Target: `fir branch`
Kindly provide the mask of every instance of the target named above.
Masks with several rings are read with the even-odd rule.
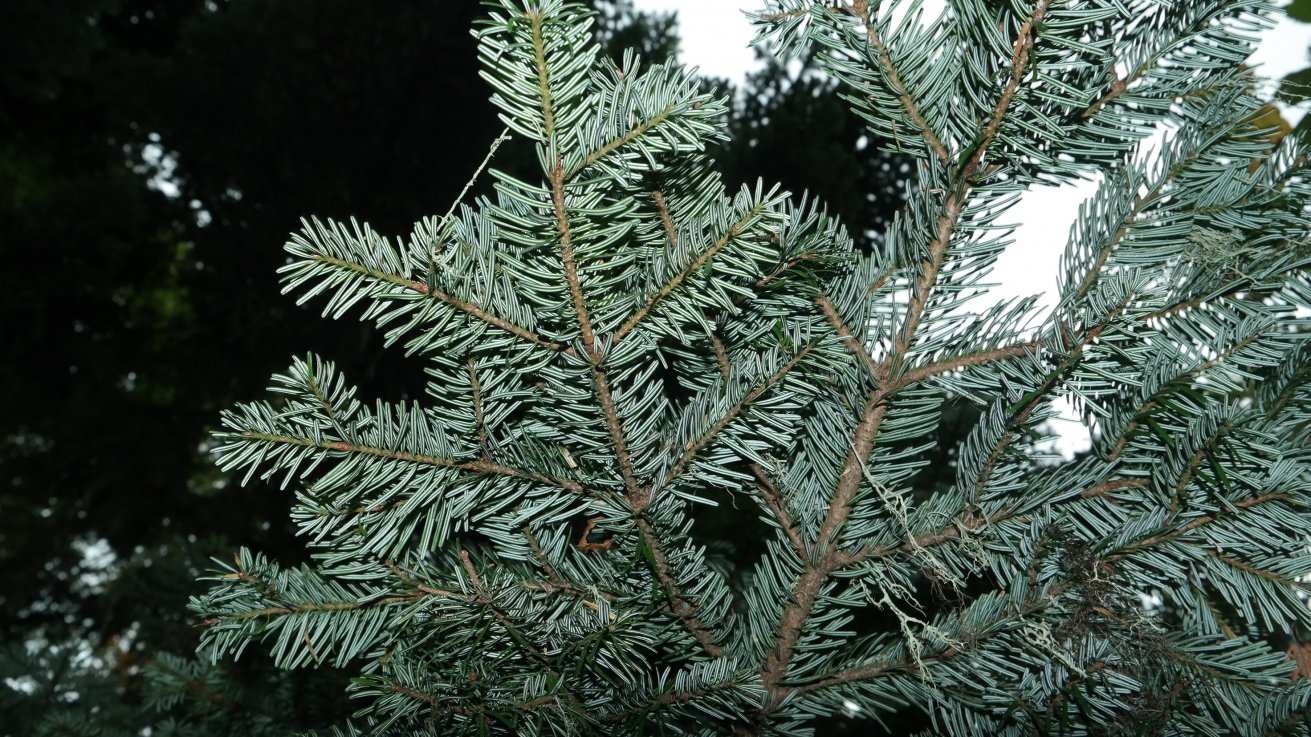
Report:
[[[584,345],[592,360],[596,360],[594,335],[581,285],[574,253],[565,199],[562,161],[556,160],[551,176],[552,199],[555,210],[556,223],[562,251],[562,259],[566,274],[566,279],[572,296],[576,318],[579,324]]]
[[[851,329],[844,321],[829,298],[825,296],[819,296],[815,301],[819,306],[823,314],[843,343],[860,361],[872,378],[883,378],[883,368],[875,362],[859,339],[855,337]]]
[[[876,56],[885,79],[899,101],[903,110],[940,164],[945,166],[950,160],[950,153],[933,129],[910,94],[897,69],[887,45],[881,36],[873,19],[871,10],[867,7],[863,12],[859,12],[843,3],[839,6],[853,15],[859,16],[864,27],[867,39]]]
[[[1213,445],[1235,427],[1233,421],[1227,421],[1218,426],[1201,445],[1185,465],[1175,486],[1170,505],[1168,519],[1172,520],[1180,508],[1182,497],[1190,481],[1200,465],[1213,451]]]
[[[247,431],[239,433],[239,437],[248,440],[304,447],[310,447],[339,452],[359,454],[437,467],[454,469],[473,474],[490,474],[531,481],[544,485],[568,490],[580,494],[588,493],[587,489],[576,481],[554,478],[538,472],[518,469],[495,463],[485,459],[474,461],[465,461],[351,443],[344,441],[318,440],[281,435],[272,435]]]
[[[316,254],[311,257],[312,261],[329,265],[394,285],[412,293],[432,298],[512,335],[553,351],[566,350],[567,347],[546,339],[534,332],[496,316],[478,305],[458,299],[439,289],[431,288],[425,283],[378,271],[369,267],[322,254]]]
[[[670,611],[674,614],[707,654],[716,658],[723,657],[725,652],[705,625],[695,616],[696,609],[681,592],[672,574],[659,537],[650,521],[643,516],[637,516],[636,522],[651,553],[653,571],[666,595]]]
[[[899,387],[906,387],[932,378],[941,374],[953,372],[965,368],[973,367],[1026,355],[1035,351],[1041,345],[1037,339],[1021,343],[955,357],[905,371],[897,382]]]
[[[289,572],[246,552],[193,608],[206,617],[205,650],[219,656],[272,636],[277,664],[292,668],[382,655],[356,684],[374,703],[357,714],[363,731],[405,730],[429,720],[461,734],[654,731],[789,733],[848,696],[865,710],[942,707],[946,732],[989,723],[1028,732],[1068,716],[1075,732],[1144,695],[1086,678],[1109,667],[1151,687],[1166,677],[1163,728],[1205,723],[1234,732],[1233,715],[1249,707],[1268,726],[1311,704],[1311,690],[1285,689],[1268,646],[1224,640],[1218,596],[1260,616],[1245,631],[1258,636],[1297,618],[1302,537],[1304,404],[1296,386],[1306,351],[1289,333],[1307,289],[1299,256],[1256,253],[1305,236],[1298,146],[1285,144],[1253,171],[1245,166],[1268,149],[1246,123],[1258,106],[1239,67],[1248,17],[1263,0],[1154,8],[1141,20],[1114,4],[958,5],[947,10],[948,26],[923,30],[861,0],[770,0],[766,32],[800,54],[814,49],[876,133],[914,148],[925,184],[881,252],[863,259],[819,206],[787,204],[776,189],[730,197],[707,166],[704,144],[724,131],[691,77],[665,65],[637,77],[599,62],[583,6],[563,0],[493,0],[493,18],[478,35],[483,72],[507,128],[538,143],[542,173],[536,184],[499,172],[496,200],[481,199],[456,222],[423,220],[411,245],[398,250],[359,226],[309,224],[293,239],[289,286],[333,295],[327,313],[340,315],[361,301],[390,338],[432,324],[406,346],[429,355],[433,405],[363,405],[327,363],[299,362],[271,388],[284,398],[225,413],[220,466],[303,483],[293,517],[319,550],[314,565]],[[1005,241],[996,219],[1015,194],[1039,180],[1075,176],[1090,165],[1122,171],[1079,216],[1056,315],[1038,339],[998,338],[1026,305],[960,312]],[[756,575],[731,585],[692,534],[703,489],[745,491],[773,530]],[[1027,475],[1034,459],[1015,446],[1064,387],[1105,420],[1100,453]],[[1165,598],[1185,627],[1163,660],[1120,645],[1133,622],[1131,588],[1158,585],[1163,574],[1190,595]],[[945,492],[919,474],[944,403],[959,395],[992,408],[959,447],[958,481]],[[1223,222],[1256,262],[1183,264],[1192,231]],[[1137,164],[1129,150],[1150,122],[1173,115],[1181,125],[1159,164]],[[449,285],[412,280],[450,225],[460,230]],[[898,622],[866,639],[845,626],[860,607],[882,608]],[[968,604],[929,605],[920,578],[970,592]],[[1181,673],[1218,692],[1195,699],[1179,687]],[[453,569],[437,579],[407,574],[438,562]],[[929,76],[944,58],[964,65],[961,74]],[[602,521],[618,525],[602,544],[588,537]],[[1267,377],[1249,406],[1230,402]],[[1134,71],[1118,78],[1111,55]],[[691,392],[665,392],[671,378]]]
[[[481,393],[481,389],[477,375],[474,359],[472,357],[467,360],[467,367],[471,388],[471,399],[475,422],[479,439],[479,445],[482,449],[484,459],[489,459],[489,446]]]
[[[805,560],[809,556],[806,547],[794,525],[791,516],[787,510],[786,501],[781,491],[769,478],[767,473],[763,467],[756,463],[751,463],[749,467],[756,480],[762,498],[772,513],[775,520],[801,559]]]
[[[666,476],[660,488],[666,488],[676,479],[680,477],[689,464],[693,462],[701,451],[705,448],[744,411],[787,377],[813,349],[814,344],[804,346],[781,367],[736,402],[708,429],[694,440],[690,441],[677,461]]]
[[[1273,571],[1267,570],[1224,554],[1212,548],[1207,548],[1205,551],[1208,556],[1244,573],[1273,582],[1285,588],[1296,589],[1303,592],[1311,592],[1311,583],[1281,575]]]
[[[818,549],[823,553],[817,562],[808,562],[802,573],[796,578],[790,603],[780,617],[777,637],[767,656],[762,672],[762,683],[766,689],[766,699],[762,710],[766,716],[779,707],[784,696],[781,687],[791,661],[794,650],[820,590],[830,574],[845,562],[835,541],[850,512],[850,504],[858,492],[863,478],[863,466],[872,451],[879,427],[889,408],[883,389],[876,389],[866,404],[861,421],[856,430],[839,483],[817,535]]]
[[[605,143],[601,147],[587,155],[584,160],[568,171],[563,177],[566,182],[571,181],[577,174],[598,162],[622,147],[640,138],[663,123],[673,114],[675,107],[671,103],[648,120],[641,123],[631,129],[621,136]]]
[[[730,378],[732,371],[732,366],[729,356],[722,340],[715,333],[710,333],[709,337],[716,360],[719,366],[722,377],[726,380]]]
[[[1090,329],[1080,341],[1047,376],[1039,387],[1031,391],[1011,410],[1006,432],[1001,435],[994,444],[972,488],[966,511],[966,517],[973,517],[975,509],[996,465],[1014,436],[1029,420],[1034,410],[1043,404],[1065,375],[1079,364],[1085,351],[1113,321],[1119,317],[1131,297],[1127,297],[1112,310],[1102,322]]]
[[[636,514],[640,514],[646,507],[649,501],[649,491],[639,483],[628,448],[625,435],[609,384],[606,372],[594,362],[591,369],[598,399],[607,430],[610,435],[619,469],[625,485],[627,502]]]
[[[1112,102],[1127,90],[1131,81],[1136,79],[1145,71],[1145,67],[1140,66],[1128,80],[1114,75],[1114,64],[1111,64],[1112,80],[1106,92],[1076,116],[1083,121],[1092,118],[1104,107]]]
[[[651,193],[661,219],[661,222],[665,230],[668,241],[668,247],[670,252],[676,249],[678,241],[678,235],[663,191],[657,187]]]
[[[605,715],[601,720],[610,723],[624,722],[651,714],[660,708],[674,705],[698,699],[719,692],[738,688],[743,684],[737,679],[730,679],[691,690],[664,693],[637,706],[626,710]]]
[[[949,644],[936,653],[901,659],[853,666],[802,684],[781,687],[785,696],[798,695],[828,688],[898,675],[923,676],[928,665],[948,661],[973,652],[973,648],[969,649]],[[1015,602],[1008,615],[1003,620],[988,622],[988,631],[980,636],[973,644],[976,649],[986,637],[1011,633],[1010,626],[1024,621],[1034,613],[1052,606],[1072,585],[1067,582],[1061,582],[1051,586],[1024,601]]]
[[[552,141],[556,134],[556,125],[548,67],[545,55],[545,43],[542,24],[545,16],[542,12],[529,9],[525,14],[529,20],[540,96],[540,102],[544,120],[546,141]]]
[[[764,713],[771,713],[781,702],[780,685],[786,677],[794,649],[820,590],[830,573],[841,564],[836,538],[849,517],[851,503],[858,493],[880,427],[889,407],[886,389],[876,388],[867,401],[836,489],[818,535],[823,554],[819,563],[808,567],[797,579],[793,591],[793,600],[780,617],[778,635],[763,668],[762,679],[767,691]],[[952,194],[945,201],[935,240],[930,244],[928,261],[923,265],[903,323],[892,351],[879,372],[879,378],[885,381],[910,347],[946,254],[953,233],[972,185],[971,181],[991,143],[1027,69],[1036,29],[1050,6],[1050,0],[1038,0],[1033,13],[1021,28],[1015,47],[1011,77],[973,151],[958,170]]]
[[[1193,518],[1186,524],[1170,528],[1122,546],[1118,549],[1109,553],[1104,557],[1108,560],[1120,559],[1165,542],[1170,542],[1189,533],[1226,519],[1234,513],[1228,509],[1223,509],[1218,512]],[[1289,496],[1282,492],[1272,492],[1231,503],[1232,509],[1245,510],[1273,502],[1289,500]]]
[[[1151,479],[1140,478],[1138,479],[1114,479],[1091,486],[1081,491],[1079,495],[1083,499],[1098,498],[1106,498],[1110,493],[1127,488],[1142,488],[1150,485]]]
[[[698,272],[741,232],[750,223],[764,212],[765,204],[761,203],[755,206],[714,243],[652,295],[647,298],[642,306],[626,319],[614,334],[613,341],[617,344],[642,321],[646,318],[660,301],[667,297],[675,290],[690,276]]]
[[[392,692],[429,705],[435,709],[470,718],[476,717],[480,713],[459,704],[452,703],[449,699],[426,693],[397,684],[391,684],[389,688]]]

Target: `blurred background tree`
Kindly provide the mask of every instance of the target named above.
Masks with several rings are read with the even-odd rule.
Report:
[[[369,391],[394,399],[421,391],[422,380],[393,359],[374,330],[354,322],[328,323],[280,298],[275,271],[284,258],[281,245],[301,216],[360,213],[382,232],[403,233],[422,215],[444,211],[502,127],[488,102],[468,30],[483,8],[466,0],[379,4],[340,0],[7,0],[0,4],[0,294],[3,306],[0,412],[0,682],[0,735],[115,734],[280,734],[336,722],[349,710],[336,672],[281,674],[253,654],[223,672],[193,661],[195,629],[183,605],[209,560],[246,544],[296,561],[286,495],[260,485],[240,489],[212,467],[204,443],[221,407],[259,395],[267,376],[284,363],[282,337],[339,360]],[[705,82],[734,98],[731,141],[718,152],[730,185],[763,178],[820,195],[871,244],[901,201],[898,158],[884,153],[807,64],[770,60],[737,91],[724,79]],[[634,46],[653,62],[677,57],[677,18],[635,11],[630,2],[598,0],[598,36],[613,54]],[[496,167],[526,169],[533,152],[512,142],[497,152]],[[872,180],[886,196],[869,200]]]

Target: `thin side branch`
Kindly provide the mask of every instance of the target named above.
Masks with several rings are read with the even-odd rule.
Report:
[[[950,160],[950,153],[921,112],[901,78],[886,43],[868,11],[860,14],[870,46],[874,50],[881,70],[889,86],[897,96],[905,115],[914,125],[929,149],[941,164],[946,165]]]
[[[612,153],[623,146],[642,136],[666,120],[673,113],[674,107],[672,104],[663,109],[649,120],[636,126],[621,136],[608,142],[588,155],[581,163],[569,170],[565,176],[565,180],[570,180],[579,173]]]
[[[361,454],[431,466],[454,469],[473,474],[492,474],[533,481],[542,485],[565,489],[577,493],[588,493],[587,489],[580,484],[571,480],[554,478],[541,473],[514,468],[482,459],[475,461],[463,461],[447,458],[350,443],[343,441],[320,441],[283,435],[271,435],[247,431],[240,436],[248,440],[306,447],[313,447],[340,452]]]
[[[758,386],[749,392],[718,419],[708,430],[695,440],[689,442],[682,455],[670,471],[662,485],[666,486],[679,476],[705,447],[742,412],[785,378],[812,350],[812,346],[806,346]]]
[[[658,188],[652,190],[652,195],[655,203],[668,239],[668,243],[670,251],[674,250],[677,246],[678,236],[666,199],[662,190]]]
[[[856,337],[837,311],[830,299],[826,296],[819,296],[815,301],[830,324],[846,346],[859,360],[872,377],[880,377],[882,373],[882,367],[874,361],[860,340]]]
[[[614,334],[613,340],[617,344],[644,319],[648,316],[655,306],[681,285],[687,278],[701,269],[721,250],[746,227],[749,222],[763,212],[763,206],[758,205],[729,229],[723,236],[685,268],[675,275],[655,293],[648,297],[644,304],[629,317]]]
[[[359,264],[320,254],[311,257],[313,261],[330,265],[382,281],[423,296],[434,298],[448,305],[499,329],[540,346],[556,351],[565,350],[565,346],[548,340],[533,332],[490,313],[476,304],[461,300],[440,290],[433,288],[422,282],[375,270]]]
[[[982,365],[1025,355],[1035,350],[1040,343],[1036,339],[1027,342],[958,357],[931,364],[906,371],[900,378],[898,385],[903,387],[960,369]]]
[[[489,445],[483,408],[481,387],[476,371],[474,359],[470,357],[467,362],[467,369],[471,384],[472,395],[471,399],[473,412],[479,438],[479,444],[482,450],[484,459],[489,459]]]
[[[801,559],[805,560],[808,556],[807,550],[801,537],[792,522],[791,516],[787,509],[785,500],[781,491],[769,478],[765,469],[756,463],[751,463],[750,469],[757,482],[762,497],[771,511],[780,528],[784,533]]]
[[[696,608],[681,592],[672,574],[666,557],[653,526],[645,517],[638,517],[637,522],[651,551],[654,562],[654,572],[669,602],[670,610],[697,641],[705,652],[712,657],[721,657],[726,653],[705,625],[696,616]]]

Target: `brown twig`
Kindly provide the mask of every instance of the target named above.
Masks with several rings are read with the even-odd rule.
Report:
[[[665,121],[673,112],[674,108],[672,104],[662,110],[650,119],[634,127],[623,135],[608,142],[590,154],[581,162],[566,173],[565,179],[570,180],[580,172],[589,167],[621,147],[635,140]]]
[[[637,523],[651,552],[654,563],[654,572],[668,599],[670,611],[677,617],[710,657],[722,657],[725,653],[723,649],[716,641],[714,636],[705,625],[695,615],[696,608],[684,598],[672,575],[667,560],[653,526],[645,517],[638,516]]]
[[[1033,340],[1026,342],[958,357],[911,369],[902,374],[897,385],[902,387],[917,383],[939,375],[961,369],[1025,355],[1034,351],[1039,345],[1039,341]]]
[[[476,372],[474,359],[470,357],[467,362],[467,368],[470,381],[472,395],[471,399],[475,422],[484,459],[489,459],[489,449],[488,436],[485,424],[480,384]]]
[[[822,295],[814,300],[830,324],[846,346],[859,360],[871,376],[878,378],[881,374],[881,367],[875,362],[859,339],[856,338],[831,301],[827,296]]]
[[[916,127],[927,146],[940,163],[945,165],[950,159],[950,154],[917,106],[904,83],[901,79],[890,53],[876,26],[867,13],[860,13],[870,45],[874,50],[887,83],[897,97],[906,116]]]
[[[669,210],[666,199],[662,190],[658,188],[652,190],[652,195],[658,211],[668,239],[668,245],[671,252],[677,247],[678,235]]]
[[[805,546],[799,534],[793,525],[791,516],[787,509],[785,500],[781,491],[769,478],[764,468],[756,463],[751,463],[750,469],[757,482],[762,497],[773,514],[775,520],[791,543],[801,559],[805,560],[808,554]]]
[[[812,346],[806,346],[758,386],[749,392],[726,412],[705,432],[699,437],[687,444],[682,455],[665,478],[662,487],[667,486],[683,472],[688,464],[726,427],[743,411],[786,377],[808,354],[812,350]]]

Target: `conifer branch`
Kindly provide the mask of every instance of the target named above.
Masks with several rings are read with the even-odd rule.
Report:
[[[1189,459],[1182,471],[1179,478],[1174,487],[1167,520],[1172,520],[1180,509],[1183,495],[1189,483],[1203,460],[1211,456],[1214,444],[1233,429],[1233,421],[1226,421],[1215,430]]]
[[[827,296],[820,296],[815,299],[825,317],[846,346],[860,361],[871,377],[878,378],[882,376],[883,368],[875,362],[859,339],[855,337],[851,330],[842,318],[831,301]]]
[[[1203,715],[1230,732],[1244,707],[1264,726],[1311,707],[1311,692],[1283,687],[1278,658],[1259,637],[1289,618],[1311,621],[1296,604],[1310,528],[1298,446],[1307,433],[1305,343],[1293,340],[1307,263],[1260,249],[1305,238],[1305,153],[1287,143],[1250,168],[1268,147],[1248,124],[1261,105],[1240,65],[1261,0],[1154,9],[1145,21],[1117,6],[1029,0],[1029,11],[977,3],[948,8],[946,27],[921,28],[863,0],[775,0],[756,20],[789,51],[817,54],[874,132],[914,148],[924,185],[897,219],[882,251],[864,257],[818,204],[788,205],[775,189],[732,197],[710,170],[702,144],[725,130],[691,78],[666,65],[615,77],[590,41],[586,9],[568,0],[491,0],[493,19],[478,31],[480,62],[506,127],[536,142],[543,170],[537,184],[498,172],[497,196],[466,208],[449,280],[410,278],[427,245],[445,241],[449,217],[421,222],[412,245],[398,251],[365,227],[310,223],[289,244],[288,288],[331,293],[328,315],[371,301],[364,316],[433,358],[430,407],[382,403],[372,412],[326,361],[298,361],[270,387],[281,398],[225,412],[217,451],[222,469],[303,484],[292,517],[318,550],[313,564],[291,571],[244,551],[191,606],[204,618],[203,649],[218,656],[269,638],[279,667],[371,660],[358,691],[375,702],[357,714],[362,731],[407,729],[433,719],[459,734],[656,731],[755,734],[808,730],[807,720],[849,697],[865,710],[945,707],[948,733],[995,721],[1022,733],[1062,719],[1114,718],[1159,684],[1165,730]],[[1119,173],[1079,215],[1055,319],[1032,341],[1004,322],[1020,310],[964,307],[1007,239],[996,220],[1015,194],[1041,180],[1074,178],[1096,168]],[[693,537],[701,491],[749,492],[773,531],[753,576],[731,585]],[[1101,452],[1037,473],[1025,439],[1063,388],[1122,433],[1097,439]],[[1139,646],[1131,590],[1186,588],[1164,604],[1186,629],[1160,653]],[[958,392],[989,411],[955,446],[940,413]],[[1131,149],[1154,119],[1180,123],[1159,164],[1139,162]],[[843,628],[865,606],[897,620],[855,640]],[[1243,630],[1222,621],[1219,597],[1258,617]],[[1142,693],[1087,677],[1108,668],[1132,674]],[[918,466],[958,455],[956,482]],[[891,322],[876,346],[869,334],[874,318]],[[969,601],[929,601],[944,585]],[[1207,252],[1184,268],[1190,242]],[[453,569],[415,581],[437,561]],[[962,68],[931,78],[944,58]],[[1214,698],[1186,692],[1195,677]]]
[[[922,654],[912,658],[853,666],[803,684],[783,687],[785,694],[801,694],[831,687],[902,674],[923,677],[926,665],[947,661],[968,653],[972,650],[953,645],[948,645],[935,654]],[[989,634],[996,635],[1009,633],[1008,625],[1022,622],[1036,612],[1050,606],[1072,587],[1069,582],[1061,582],[1053,585],[1026,600],[1015,602],[1014,607],[1004,620],[989,623]]]
[[[624,482],[628,504],[638,514],[645,510],[649,499],[649,493],[638,480],[628,448],[622,424],[609,384],[606,372],[594,362],[591,369],[603,417],[612,442],[620,473]]]
[[[489,459],[489,446],[482,401],[481,388],[477,375],[474,359],[472,357],[467,360],[467,369],[470,381],[471,391],[471,400],[475,423],[479,439],[479,445],[482,450],[484,459]]]
[[[670,611],[674,614],[707,654],[715,658],[723,657],[725,652],[705,625],[696,617],[696,608],[681,592],[672,574],[659,537],[650,521],[644,516],[638,516],[636,520],[651,554],[654,573],[667,598]]]
[[[548,67],[545,56],[545,42],[542,25],[543,16],[541,12],[529,9],[526,13],[530,26],[540,99],[545,129],[545,137],[548,142],[554,140],[556,135],[556,124],[553,106],[553,100]]]
[[[568,171],[564,177],[564,181],[570,181],[580,172],[588,168],[629,143],[640,138],[667,120],[674,111],[674,105],[670,104],[663,109],[650,119],[639,124],[628,131],[623,135],[608,142],[586,156],[583,161]]]
[[[844,5],[842,7],[852,14],[859,16],[864,27],[869,44],[874,51],[880,67],[889,86],[897,97],[903,110],[940,164],[945,166],[950,160],[950,154],[919,108],[902,79],[892,58],[889,49],[872,18],[872,14],[868,6],[863,13]]]
[[[1281,586],[1292,589],[1296,589],[1304,592],[1311,591],[1311,583],[1281,575],[1273,571],[1264,569],[1220,552],[1213,548],[1207,548],[1205,551],[1208,556],[1244,573],[1271,581]]]
[[[311,257],[313,261],[326,264],[388,283],[413,293],[435,299],[514,336],[554,351],[565,350],[565,346],[546,339],[534,332],[496,316],[476,304],[456,298],[441,290],[433,288],[422,282],[378,271],[369,267],[322,254],[316,254]]]
[[[729,408],[715,423],[697,438],[689,442],[682,454],[663,481],[660,488],[666,488],[684,472],[686,468],[704,448],[708,445],[744,411],[788,376],[813,349],[813,345],[806,345],[781,367]]]
[[[755,218],[763,212],[764,204],[759,204],[752,208],[750,212],[735,224],[712,245],[685,268],[675,275],[663,286],[648,298],[621,326],[614,334],[613,342],[618,343],[644,319],[649,315],[656,305],[674,291],[690,276],[698,272],[712,259]]]
[[[352,453],[458,470],[473,474],[490,474],[526,480],[583,494],[589,492],[584,486],[571,480],[554,478],[538,472],[518,469],[485,460],[463,461],[437,456],[419,454],[340,441],[325,440],[321,441],[284,435],[273,435],[247,431],[240,433],[240,437],[248,440],[304,447],[311,447],[346,453]]]
[[[730,378],[732,370],[731,361],[722,340],[712,332],[709,337],[716,360],[719,366],[722,377],[726,380]]]
[[[876,389],[866,404],[835,492],[817,536],[818,548],[823,554],[818,561],[808,563],[795,582],[792,601],[780,616],[778,635],[766,658],[762,673],[762,683],[767,691],[763,711],[766,716],[779,706],[784,695],[781,686],[785,678],[795,648],[821,588],[831,572],[846,562],[836,543],[837,536],[850,513],[850,505],[859,490],[865,461],[872,451],[879,427],[889,407],[883,389]]]
[[[677,247],[678,239],[678,234],[670,213],[666,199],[662,190],[658,187],[652,190],[652,196],[655,203],[668,239],[668,247],[671,252]]]
[[[1142,488],[1151,484],[1150,479],[1140,478],[1138,479],[1115,479],[1091,486],[1080,492],[1080,497],[1085,499],[1094,498],[1105,498],[1109,493],[1128,488]]]
[[[1026,342],[951,358],[924,366],[911,369],[902,374],[897,385],[903,387],[921,382],[942,374],[962,369],[1022,356],[1033,352],[1041,344],[1036,339]]]
[[[566,274],[566,279],[572,296],[576,317],[579,324],[584,345],[592,361],[596,360],[594,344],[595,340],[575,260],[565,199],[562,162],[556,160],[551,176],[551,187],[557,227],[562,251],[562,259]]]
[[[1245,348],[1257,343],[1263,335],[1254,334],[1232,345],[1202,364],[1181,373],[1156,393],[1158,397],[1170,387],[1182,385],[1224,362]],[[1142,405],[1131,420],[1120,433],[1109,456],[1112,461],[1118,459],[1125,449],[1134,432],[1141,426],[1140,420],[1148,416],[1157,405],[1158,400],[1153,398]],[[1277,411],[1277,405],[1273,410]]]
[[[762,498],[771,511],[775,520],[801,559],[806,559],[808,555],[806,547],[794,525],[786,505],[786,501],[780,489],[770,480],[766,471],[757,463],[750,463],[750,469],[757,482]]]
[[[830,572],[842,564],[837,538],[850,513],[850,506],[858,492],[881,425],[889,407],[886,389],[880,386],[871,393],[852,439],[851,448],[818,536],[822,558],[818,564],[808,566],[795,582],[792,602],[781,615],[778,636],[766,659],[761,679],[767,692],[763,711],[768,714],[779,706],[782,695],[780,686],[786,677],[793,653],[817,597]],[[972,185],[972,180],[993,140],[1027,69],[1036,29],[1050,6],[1050,0],[1039,0],[1030,17],[1021,27],[1013,55],[1011,78],[1003,92],[991,118],[979,136],[978,144],[956,172],[956,182],[944,205],[935,240],[930,244],[928,261],[923,265],[906,313],[905,321],[894,342],[894,347],[878,373],[881,385],[887,379],[910,347],[943,263],[955,228]]]
[[[1221,510],[1213,514],[1204,515],[1191,520],[1186,524],[1168,529],[1127,544],[1106,556],[1107,560],[1116,560],[1161,543],[1174,540],[1188,533],[1215,523],[1232,515],[1229,510]],[[1289,500],[1289,496],[1282,492],[1272,492],[1231,503],[1235,509],[1245,510],[1277,501]]]
[[[1151,205],[1162,198],[1165,188],[1189,169],[1209,146],[1205,146],[1190,152],[1166,172],[1142,194],[1136,197],[1131,208],[1124,216],[1116,230],[1098,252],[1079,287],[1074,294],[1075,301],[1083,300],[1095,285],[1111,255],[1124,239],[1138,219]],[[1149,319],[1155,315],[1147,315],[1144,319]],[[1219,139],[1212,141],[1213,146]]]
[[[638,706],[621,712],[606,715],[602,720],[609,723],[624,722],[653,712],[661,707],[673,705],[707,696],[722,691],[733,689],[742,685],[738,679],[731,679],[690,690],[665,693]]]
[[[474,717],[476,712],[461,705],[452,703],[447,699],[396,684],[392,684],[390,688],[393,692],[427,704],[434,707],[440,707],[442,710],[468,717]]]
[[[682,598],[668,569],[662,546],[651,524],[644,514],[650,499],[650,491],[639,483],[630,455],[622,423],[610,386],[606,371],[601,366],[602,356],[598,353],[574,257],[564,192],[565,176],[562,160],[557,159],[551,172],[551,190],[566,276],[573,298],[576,315],[579,322],[601,411],[614,448],[616,459],[626,490],[625,497],[639,527],[643,532],[656,564],[655,573],[670,599],[671,609],[707,652],[717,658],[723,651],[693,614],[689,606]],[[538,58],[543,70],[539,74],[544,92],[547,88],[542,54],[539,49]],[[617,333],[613,340],[617,343],[621,336]]]

